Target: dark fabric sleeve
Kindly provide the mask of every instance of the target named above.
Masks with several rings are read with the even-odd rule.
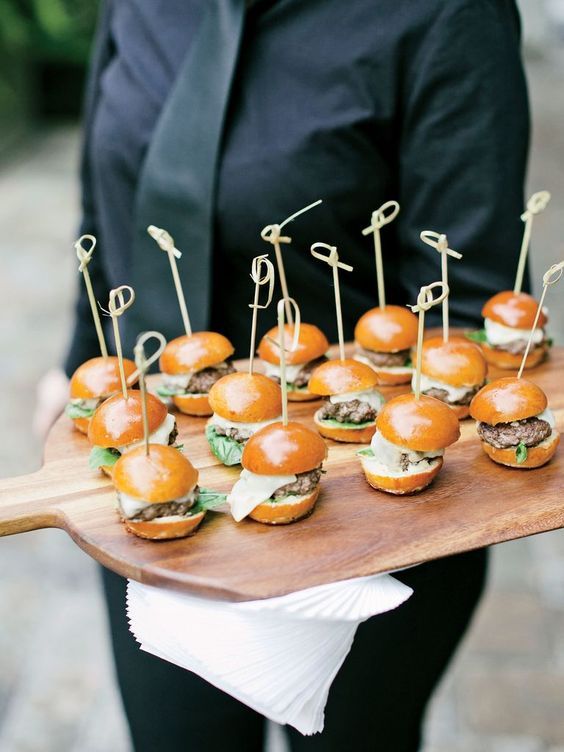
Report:
[[[398,224],[400,247],[400,278],[407,303],[415,303],[419,286],[440,279],[440,260],[437,251],[423,244],[419,237],[420,231],[427,229],[447,233],[450,247],[464,254],[462,261],[449,260],[451,325],[474,325],[480,322],[481,308],[486,299],[499,290],[512,289],[523,228],[520,215],[523,210],[523,193],[529,138],[528,98],[519,47],[520,35],[519,19],[513,0],[449,0],[425,36],[406,69],[402,90],[402,129],[399,147],[401,212]],[[429,318],[431,323],[438,323],[440,307]]]
[[[85,96],[83,120],[83,139],[80,174],[81,190],[81,208],[82,216],[78,235],[87,234],[97,235],[96,214],[91,180],[92,178],[88,155],[89,134],[94,113],[101,74],[111,56],[111,43],[109,29],[111,8],[109,1],[102,3],[91,60]],[[78,288],[73,331],[64,364],[64,369],[69,377],[83,361],[100,354],[99,346],[84,283],[81,275],[77,275]],[[88,267],[96,298],[102,301],[106,300],[108,293],[108,286],[97,248]]]

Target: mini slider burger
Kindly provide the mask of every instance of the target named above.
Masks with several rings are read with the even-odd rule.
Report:
[[[430,484],[442,468],[444,448],[456,442],[460,434],[459,422],[454,412],[442,402],[432,397],[421,395],[418,399],[413,393],[394,398],[386,403],[378,415],[376,425],[377,429],[372,439],[370,448],[364,449],[358,453],[368,483],[374,488],[396,495],[410,494],[420,491]]]
[[[469,405],[472,399],[485,382],[487,371],[487,364],[479,347],[471,342],[460,338],[452,338],[445,342],[442,337],[433,337],[423,342],[420,388],[423,394],[439,399],[452,408],[459,419],[466,418],[469,414]]]
[[[383,395],[374,388],[378,382],[378,377],[374,370],[365,364],[353,359],[327,361],[315,370],[309,383],[309,390],[314,394],[328,398],[314,416],[314,422],[321,435],[336,441],[358,443],[368,443],[374,434],[377,415],[384,402]]]
[[[505,377],[492,382],[479,391],[472,401],[470,407],[470,414],[477,422],[477,430],[483,450],[494,462],[516,468],[533,468],[542,466],[552,458],[559,442],[559,433],[556,428],[554,416],[551,410],[547,408],[547,398],[542,389],[535,384],[525,379],[513,377]]]
[[[92,445],[89,464],[92,469],[101,468],[106,474],[111,475],[113,466],[121,455],[137,448],[143,441],[144,434],[142,414],[142,399],[139,391],[130,391],[126,400],[121,393],[111,397],[101,404],[92,417],[88,430],[88,437]],[[147,394],[147,406],[150,444],[174,445],[178,432],[174,416],[169,414],[163,402],[151,394]]]
[[[196,416],[210,416],[213,411],[210,407],[208,396],[210,389],[219,378],[236,371],[229,360],[235,349],[227,338],[217,332],[198,332],[193,334],[181,336],[170,341],[167,345],[159,361],[162,374],[162,383],[156,392],[162,397],[171,397],[174,405],[183,413]]]
[[[95,357],[84,362],[72,375],[70,383],[70,399],[65,408],[65,414],[72,419],[75,427],[83,433],[87,433],[90,419],[100,404],[110,396],[120,391],[121,385],[119,367],[119,358],[112,356],[105,357]],[[126,381],[131,384],[130,380],[135,370],[135,365],[132,360],[124,359],[123,364]]]
[[[142,538],[154,540],[166,540],[185,537],[195,532],[206,515],[208,492],[201,493],[198,484],[198,472],[184,455],[171,446],[150,445],[148,455],[143,444],[124,455],[115,463],[112,478],[117,494],[118,510],[127,530]]]
[[[311,324],[301,323],[299,329],[299,338],[295,350],[290,351],[290,346],[294,338],[294,325],[285,324],[284,332],[285,344],[287,350],[286,376],[288,387],[288,400],[293,401],[303,401],[317,399],[316,395],[310,392],[308,385],[311,375],[315,368],[326,361],[329,343],[326,337],[319,328]],[[278,328],[274,327],[262,338],[258,348],[258,354],[263,363],[265,375],[280,383],[280,365],[279,348],[277,344]]]
[[[520,365],[534,321],[538,305],[537,301],[529,294],[522,292],[503,291],[493,296],[483,307],[484,330],[467,335],[472,339],[480,343],[488,363],[503,369],[518,369]],[[549,345],[544,328],[547,322],[547,310],[543,309],[540,314],[537,326],[533,335],[532,345],[524,367],[535,367],[546,357]]]
[[[259,522],[272,525],[291,523],[307,516],[312,512],[319,494],[319,484],[322,473],[322,464],[327,455],[326,445],[319,435],[298,422],[290,422],[286,425],[278,421],[260,430],[249,439],[244,448],[241,461],[243,468],[239,479],[235,484],[227,498],[234,519],[238,522],[248,516]]]
[[[281,419],[282,405],[281,389],[273,380],[262,374],[242,372],[225,375],[213,385],[209,394],[209,401],[213,414],[206,427],[206,437],[212,451],[224,465],[235,465],[240,463],[244,445],[254,433],[268,425]]]
[[[378,376],[378,383],[384,385],[396,385],[410,382],[412,374],[412,348],[416,345],[418,321],[415,315],[403,306],[387,305],[383,308],[374,308],[366,312],[358,321],[355,328],[355,359],[372,367]]]

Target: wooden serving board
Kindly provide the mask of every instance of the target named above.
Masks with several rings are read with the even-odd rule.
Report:
[[[531,471],[506,468],[492,463],[481,451],[472,420],[463,421],[461,440],[447,450],[442,471],[429,489],[412,497],[394,497],[369,488],[355,454],[359,446],[331,443],[320,498],[312,517],[290,526],[270,527],[248,520],[236,524],[228,514],[209,513],[197,534],[187,539],[163,542],[147,542],[127,533],[118,519],[114,504],[114,494],[110,481],[88,467],[89,444],[86,437],[74,431],[68,419],[62,416],[51,430],[46,446],[44,467],[32,475],[0,480],[0,536],[53,526],[65,530],[82,549],[105,566],[133,580],[215,598],[236,601],[266,598],[329,582],[398,569],[464,551],[558,528],[564,526],[564,452],[562,448],[547,466]],[[239,468],[224,468],[210,452],[204,436],[205,419],[177,415],[180,435],[186,454],[200,471],[200,485],[227,492],[238,476]],[[564,430],[564,348],[553,348],[549,362],[527,373],[546,391],[560,430]],[[312,425],[311,417],[319,402],[290,404],[291,417]],[[408,389],[404,388],[382,388],[388,398]],[[508,375],[494,370],[489,376]]]

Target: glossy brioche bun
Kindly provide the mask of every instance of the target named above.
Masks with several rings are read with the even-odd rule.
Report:
[[[265,375],[257,373],[238,372],[225,375],[212,386],[209,393],[209,404],[214,413],[229,421],[254,423],[279,418],[282,412],[282,400],[280,386]]]
[[[176,395],[172,397],[172,401],[179,411],[185,414],[195,416],[211,416],[213,412],[210,406],[208,394],[184,394],[182,395]]]
[[[414,394],[406,394],[396,397],[384,404],[376,419],[377,428],[385,439],[397,445],[418,451],[432,451],[443,449],[456,441],[460,435],[459,421],[453,410],[440,400],[424,395],[417,399]]]
[[[329,348],[329,343],[326,337],[320,329],[314,325],[302,322],[300,326],[299,338],[296,350],[292,351],[290,349],[293,343],[294,325],[285,324],[284,340],[286,349],[286,364],[291,365],[304,364],[325,354]],[[261,340],[257,351],[260,358],[268,363],[275,364],[280,363],[278,343],[278,327],[274,326],[266,333]]]
[[[321,436],[335,441],[349,443],[370,443],[376,429],[376,421],[373,421],[370,425],[356,428],[337,427],[333,425],[329,425],[319,418],[320,409],[314,415],[314,423]]]
[[[296,390],[288,389],[287,395],[289,401],[294,402],[311,401],[319,399],[318,395],[312,393],[307,389],[302,389]]]
[[[407,307],[392,305],[386,305],[382,311],[378,306],[368,311],[358,320],[354,332],[354,339],[362,348],[379,352],[395,352],[411,348],[417,341],[418,319]]]
[[[370,466],[369,458],[361,456],[360,457],[362,467],[368,482],[373,488],[396,495],[402,495],[415,493],[422,490],[430,484],[439,472],[443,464],[443,457],[437,458],[430,464],[426,470],[419,473],[402,475],[397,477],[382,475],[373,471]]]
[[[112,474],[114,485],[118,491],[149,503],[163,503],[181,498],[192,491],[198,483],[198,472],[182,452],[171,446],[151,444],[149,457],[145,454],[145,445],[140,446],[121,456],[114,465]]]
[[[241,465],[249,471],[261,475],[289,475],[307,472],[320,466],[327,455],[327,447],[319,435],[301,423],[290,421],[286,427],[280,422],[273,423],[257,431],[246,443],[243,451]]]
[[[528,329],[532,328],[539,303],[530,295],[524,292],[516,293],[512,291],[501,291],[488,300],[483,307],[482,316],[511,328]],[[541,310],[537,326],[542,329],[547,322],[547,315]]]
[[[187,537],[195,532],[204,518],[206,512],[202,511],[199,513],[187,516],[182,516],[178,515],[165,518],[159,518],[149,521],[137,521],[124,519],[123,522],[127,530],[139,537],[152,540],[169,540]]]
[[[480,347],[465,339],[452,336],[446,344],[441,336],[428,339],[423,343],[422,354],[422,373],[431,378],[455,387],[473,387],[480,386],[484,383],[487,373],[487,364]]]
[[[370,366],[375,372],[377,379],[377,385],[382,386],[395,386],[410,383],[412,378],[413,368],[408,368],[406,372],[395,372],[384,368],[380,368],[375,365]]]
[[[545,464],[552,458],[556,451],[559,441],[559,433],[553,429],[551,435],[546,439],[536,446],[527,448],[527,457],[524,462],[518,463],[516,457],[516,447],[499,449],[491,445],[485,441],[481,442],[482,449],[496,463],[516,468],[530,469],[539,467]]]
[[[82,417],[80,418],[75,418],[71,419],[73,422],[75,428],[80,432],[86,435],[88,434],[88,428],[90,421],[90,417]]]
[[[522,360],[522,354],[514,354],[509,352],[501,347],[497,348],[491,347],[488,343],[484,342],[481,346],[482,351],[487,362],[492,365],[505,370],[518,370]],[[525,365],[526,368],[531,368],[541,363],[546,357],[548,350],[547,344],[543,342],[530,348]]]
[[[469,405],[458,405],[449,403],[445,403],[453,412],[456,416],[458,420],[463,420],[469,417]]]
[[[255,507],[249,515],[250,519],[266,524],[275,525],[292,523],[307,516],[312,513],[320,491],[319,485],[314,490],[307,495],[294,497],[289,496],[287,500],[271,502],[270,501],[264,502]]]
[[[140,391],[129,391],[127,400],[119,393],[104,401],[96,410],[90,420],[88,431],[88,437],[91,443],[96,446],[117,448],[143,439],[142,400]],[[158,398],[147,392],[147,407],[149,430],[150,434],[161,425],[167,416],[167,408]]]
[[[318,395],[327,396],[373,389],[377,384],[377,376],[371,367],[352,358],[341,360],[330,360],[323,363],[314,370],[308,385],[309,391]]]
[[[173,375],[190,373],[214,366],[224,361],[234,353],[234,347],[226,337],[218,333],[204,331],[178,337],[168,342],[160,358],[159,363],[161,372]]]
[[[108,396],[121,390],[121,386],[118,357],[113,356],[106,357],[96,357],[88,360],[78,367],[72,376],[70,382],[70,399],[91,399]],[[135,362],[124,358],[123,363],[125,376],[128,381],[136,369]]]
[[[475,420],[493,425],[529,418],[537,415],[545,410],[548,404],[546,396],[542,389],[532,382],[522,378],[512,377],[504,377],[491,382],[483,387],[474,397],[470,405],[470,414]]]

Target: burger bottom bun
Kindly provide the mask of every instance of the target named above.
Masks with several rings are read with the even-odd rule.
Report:
[[[210,406],[208,396],[207,394],[188,394],[184,395],[177,395],[172,398],[173,403],[178,409],[182,413],[195,416],[210,416],[214,413]]]
[[[520,469],[532,469],[546,464],[554,455],[558,446],[560,437],[559,432],[553,429],[552,434],[536,446],[527,448],[527,457],[525,461],[521,463],[517,462],[515,448],[508,448],[500,449],[493,446],[484,441],[480,442],[485,453],[496,463]]]
[[[455,414],[459,420],[463,420],[469,416],[469,405],[458,405],[449,403],[445,401],[444,404],[448,406]]]
[[[373,488],[395,495],[401,495],[412,494],[420,491],[427,487],[438,474],[443,464],[443,457],[437,458],[423,472],[398,476],[388,476],[374,472],[373,466],[368,457],[360,457],[362,467],[368,482]]]
[[[486,360],[489,364],[505,370],[515,370],[519,369],[522,359],[522,355],[511,353],[501,348],[494,348],[486,343],[482,343],[481,345],[484,356]],[[525,368],[531,368],[540,364],[547,356],[548,348],[546,343],[542,343],[533,347],[530,351],[526,359]]]
[[[112,478],[113,474],[113,466],[103,465],[102,464],[99,468],[102,472],[103,473],[109,477]]]
[[[406,384],[411,382],[412,376],[412,370],[408,373],[397,373],[380,369],[376,367],[372,367],[377,376],[379,385],[386,385],[390,386]]]
[[[323,420],[319,420],[319,410],[314,415],[314,423],[320,435],[338,442],[355,443],[370,443],[371,440],[376,430],[376,422],[374,421],[369,425],[362,428],[340,428],[333,426],[326,425]]]
[[[319,396],[312,393],[307,390],[288,390],[287,396],[289,401],[297,402],[306,401],[311,401],[319,399]]]
[[[139,537],[152,540],[167,540],[187,537],[195,532],[204,518],[205,512],[203,511],[190,516],[184,516],[178,515],[147,521],[137,521],[125,519],[123,521],[127,530]]]
[[[287,500],[274,502],[268,501],[260,504],[252,510],[249,517],[258,522],[271,525],[289,524],[305,517],[312,513],[320,491],[319,485],[310,494],[306,495],[291,497]]]
[[[88,433],[89,418],[83,417],[81,418],[77,418],[73,419],[75,429],[84,434]]]

